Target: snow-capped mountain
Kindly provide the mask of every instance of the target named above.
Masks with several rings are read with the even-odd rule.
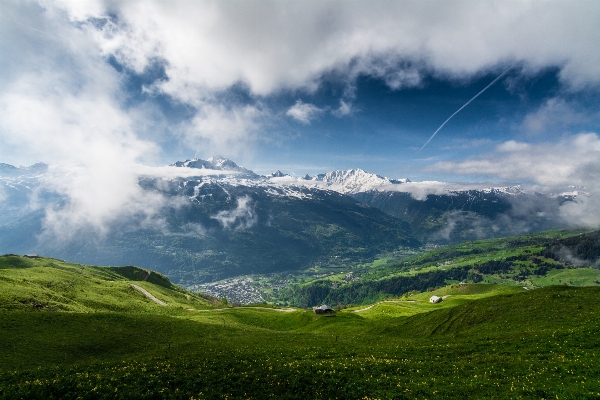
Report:
[[[581,192],[575,191],[560,195],[540,193],[536,190],[519,186],[503,186],[479,187],[467,184],[449,184],[441,182],[412,182],[408,179],[392,179],[367,172],[361,169],[332,171],[314,176],[294,177],[278,171],[266,176],[255,175],[250,179],[234,175],[219,177],[198,177],[184,183],[190,190],[189,200],[198,201],[214,195],[214,188],[218,187],[229,193],[232,187],[243,188],[253,188],[272,198],[312,200],[320,197],[322,192],[332,192],[351,197],[361,203],[381,210],[409,224],[413,233],[421,240],[443,243],[537,231],[560,226],[559,210],[564,201],[573,201]]]
[[[411,182],[407,179],[391,179],[357,169],[333,171],[315,176],[293,177],[279,170],[266,176],[259,175],[226,158],[217,156],[204,160],[198,158],[175,162],[172,167],[210,171],[201,172],[169,170],[170,176],[144,175],[137,180],[140,190],[160,195],[165,201],[156,226],[150,221],[138,221],[144,215],[129,215],[120,219],[104,239],[98,241],[96,232],[78,235],[70,245],[58,250],[53,242],[42,248],[36,239],[41,232],[48,205],[60,210],[66,199],[60,195],[40,197],[47,166],[40,164],[20,168],[0,163],[0,252],[38,253],[85,263],[108,265],[134,264],[162,271],[177,282],[197,283],[252,272],[268,272],[306,268],[316,264],[345,262],[349,265],[365,262],[378,254],[395,250],[400,246],[413,246],[429,242],[445,243],[534,231],[557,227],[560,206],[578,193],[575,189],[567,196],[539,194],[517,187],[493,187],[477,190],[435,182]],[[37,211],[28,206],[32,198],[38,199]],[[411,190],[423,190],[426,195],[414,195]],[[52,179],[60,179],[54,170]]]
[[[45,173],[48,169],[48,165],[43,163],[37,163],[30,166],[24,166],[16,167],[10,164],[0,163],[0,177],[6,177],[29,176],[34,176]]]
[[[48,165],[42,163],[38,163],[27,167],[24,166],[16,167],[12,165],[0,163],[0,225],[11,222],[31,211],[30,206],[30,200],[34,193],[34,189],[38,187],[41,180],[48,169]],[[41,193],[37,193],[37,200],[42,201],[47,197],[47,193]]]
[[[235,162],[219,156],[215,156],[206,160],[196,159],[174,162],[171,166],[205,169],[221,170],[236,173],[226,176],[215,176],[202,178],[205,182],[226,183],[230,185],[261,186],[276,187],[280,189],[287,187],[288,191],[294,187],[305,187],[317,189],[331,190],[343,194],[352,194],[374,190],[385,190],[386,186],[410,182],[410,179],[393,179],[366,172],[362,169],[336,170],[312,177],[308,175],[301,178],[296,178],[284,173],[279,170],[266,176],[261,176],[248,169],[238,166]]]
[[[279,170],[278,170],[269,175],[269,176],[274,178],[277,177],[283,177],[288,176],[290,175],[286,174],[283,173]]]
[[[190,159],[183,161],[179,161],[172,164],[170,166],[180,167],[184,167],[202,169],[220,170],[230,172],[235,172],[238,178],[253,179],[260,179],[261,177],[252,171],[238,165],[234,162],[221,156],[214,156],[204,160],[198,158]]]
[[[324,174],[320,174],[313,177],[306,176],[301,180],[307,180],[322,183],[325,188],[345,194],[351,194],[373,190],[380,190],[384,187],[390,185],[395,185],[410,182],[408,178],[400,179],[392,179],[378,175],[366,172],[361,169],[335,170]]]

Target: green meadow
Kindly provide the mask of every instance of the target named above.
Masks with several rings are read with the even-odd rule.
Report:
[[[0,397],[8,399],[197,399],[238,398],[317,399],[530,398],[596,398],[600,396],[600,315],[597,304],[600,288],[555,286],[526,291],[522,287],[487,284],[450,285],[428,293],[421,293],[336,312],[332,315],[316,315],[310,309],[247,307],[232,308],[207,296],[201,297],[174,285],[159,274],[133,267],[90,267],[47,258],[30,259],[18,256],[2,256],[0,266]],[[167,306],[161,306],[131,285],[141,286]],[[432,294],[445,297],[442,303],[431,304],[428,300]]]

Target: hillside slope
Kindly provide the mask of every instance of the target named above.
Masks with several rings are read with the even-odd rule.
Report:
[[[443,194],[428,194],[422,199],[416,199],[409,193],[386,191],[369,191],[351,194],[355,199],[383,211],[408,223],[414,236],[424,242],[444,244],[455,243],[478,239],[500,237],[525,233],[530,233],[563,227],[564,223],[559,217],[559,207],[567,201],[572,201],[574,197],[569,195],[552,196],[539,193],[526,193],[517,188],[505,188],[499,189],[491,188],[486,190],[449,191]]]
[[[475,241],[434,249],[398,262],[384,263],[374,267],[361,267],[352,271],[352,279],[344,280],[338,274],[311,280],[307,283],[293,283],[270,295],[278,302],[287,302],[295,306],[308,305],[317,305],[324,302],[330,304],[367,304],[389,297],[397,297],[413,291],[428,291],[458,282],[501,284],[532,287],[567,284],[577,286],[600,285],[600,232],[560,231],[550,231],[545,233]]]
[[[212,308],[209,297],[204,297],[186,291],[182,288],[172,284],[166,277],[158,273],[131,266],[121,267],[98,267],[69,263],[56,259],[37,257],[33,258],[15,255],[0,256],[0,310],[9,311],[58,311],[83,313],[108,312],[123,312],[175,314],[186,308],[205,309]],[[146,290],[168,306],[163,308],[139,290],[136,286]]]

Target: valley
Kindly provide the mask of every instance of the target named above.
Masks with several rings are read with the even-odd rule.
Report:
[[[598,233],[578,230],[556,230],[541,233],[504,238],[474,241],[427,250],[396,253],[368,264],[338,266],[294,272],[263,275],[256,274],[233,279],[189,287],[193,290],[201,290],[219,297],[235,296],[239,293],[253,292],[254,298],[258,292],[261,301],[300,307],[304,304],[311,306],[324,302],[343,305],[372,303],[384,298],[402,295],[412,291],[427,291],[451,283],[488,283],[531,288],[564,284],[580,286],[598,285],[600,277],[597,269],[597,261],[600,257]]]
[[[197,159],[176,162],[169,166],[171,177],[141,175],[136,185],[144,196],[160,199],[156,215],[135,214],[117,218],[99,231],[84,224],[77,228],[77,234],[64,238],[54,230],[48,215],[67,215],[72,205],[49,186],[48,166],[41,164],[18,168],[7,164],[0,171],[0,179],[5,195],[0,204],[6,212],[0,222],[0,253],[40,254],[94,265],[117,265],[132,264],[161,272],[174,282],[189,287],[206,287],[213,282],[253,275],[270,276],[272,283],[290,275],[297,284],[321,274],[357,274],[356,268],[379,260],[396,261],[434,247],[481,239],[536,232],[565,226],[559,215],[561,206],[587,194],[576,191],[544,194],[519,187],[485,188],[477,190],[448,189],[423,195],[419,184],[406,179],[387,178],[358,169],[336,171],[298,178],[279,172],[263,177],[225,158],[216,156],[207,160]]]

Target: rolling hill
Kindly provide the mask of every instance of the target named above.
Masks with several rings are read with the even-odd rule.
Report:
[[[34,256],[5,255],[0,257],[0,311],[40,311],[89,313],[104,312],[153,313],[174,315],[183,308],[193,308],[204,309],[213,308],[211,304],[215,299],[188,292],[182,288],[173,284],[164,276],[156,272],[131,266],[117,267],[97,267],[71,263],[56,259]],[[158,303],[144,293],[142,289],[149,291],[157,298]]]

